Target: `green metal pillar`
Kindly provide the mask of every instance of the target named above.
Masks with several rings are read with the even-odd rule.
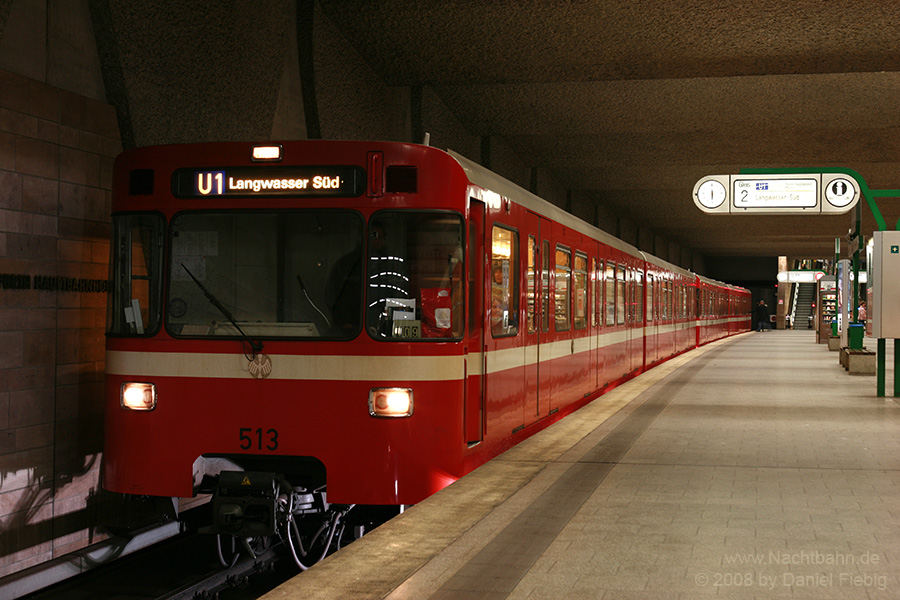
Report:
[[[831,274],[837,278],[837,268],[840,257],[840,238],[835,238],[835,249],[834,260],[832,265]],[[836,308],[834,316],[831,323],[831,336],[836,338],[838,334],[837,325],[837,305],[835,304]],[[837,280],[835,284],[837,287]]]
[[[858,248],[854,251],[851,247],[852,255],[852,288],[853,292],[849,318],[850,323],[858,323],[859,291],[859,276],[860,254],[863,250],[863,238],[861,230],[861,215],[862,207],[861,203],[857,203],[855,210],[855,225],[854,234],[858,241]]]
[[[894,391],[893,396],[896,398],[900,397],[900,377],[898,377],[898,373],[900,373],[900,345],[896,338],[894,341]]]

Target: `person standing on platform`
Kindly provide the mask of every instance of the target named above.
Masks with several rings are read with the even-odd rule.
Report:
[[[857,321],[865,326],[867,319],[867,314],[866,303],[865,301],[861,301],[858,308],[858,316]]]
[[[769,327],[770,314],[769,309],[764,300],[760,300],[755,309],[757,325],[757,331],[766,331]]]

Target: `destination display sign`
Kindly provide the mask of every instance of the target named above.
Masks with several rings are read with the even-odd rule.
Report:
[[[771,174],[713,175],[702,178],[694,185],[693,196],[694,204],[704,212],[718,214],[829,214],[846,213],[857,204],[861,196],[859,184],[853,177],[838,173],[814,173],[810,174]]]
[[[364,193],[365,173],[363,168],[355,166],[274,166],[228,167],[217,169],[179,169],[173,174],[172,185],[173,194],[180,198],[201,197],[258,196],[276,197],[356,197]]]
[[[818,181],[814,178],[770,179],[738,179],[733,182],[733,201],[735,208],[815,208],[818,203]]]
[[[777,273],[777,281],[791,283],[815,283],[825,276],[825,271],[803,270],[791,270],[789,271],[781,271]]]

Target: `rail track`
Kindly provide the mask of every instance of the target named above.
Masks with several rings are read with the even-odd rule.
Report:
[[[184,533],[135,553],[115,560],[87,572],[24,597],[28,600],[81,600],[111,598],[118,600],[248,600],[257,598],[299,573],[288,553],[277,547],[257,548],[258,554],[255,559],[242,552],[230,568],[222,568],[217,556],[213,536],[191,533]]]

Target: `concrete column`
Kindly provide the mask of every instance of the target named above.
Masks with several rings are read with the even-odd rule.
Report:
[[[657,234],[654,238],[654,247],[653,254],[659,258],[664,260],[668,260],[668,241],[663,237]]]
[[[789,288],[790,284],[783,283],[778,286],[777,298],[776,323],[776,329],[785,329],[785,318],[789,313],[790,307],[788,306],[789,292]],[[788,260],[786,256],[778,256],[778,272],[788,270]]]
[[[669,242],[668,247],[668,261],[679,266],[680,266],[681,248],[677,243],[673,242]]]
[[[638,248],[643,251],[654,255],[654,233],[648,229],[642,227],[638,229]]]

